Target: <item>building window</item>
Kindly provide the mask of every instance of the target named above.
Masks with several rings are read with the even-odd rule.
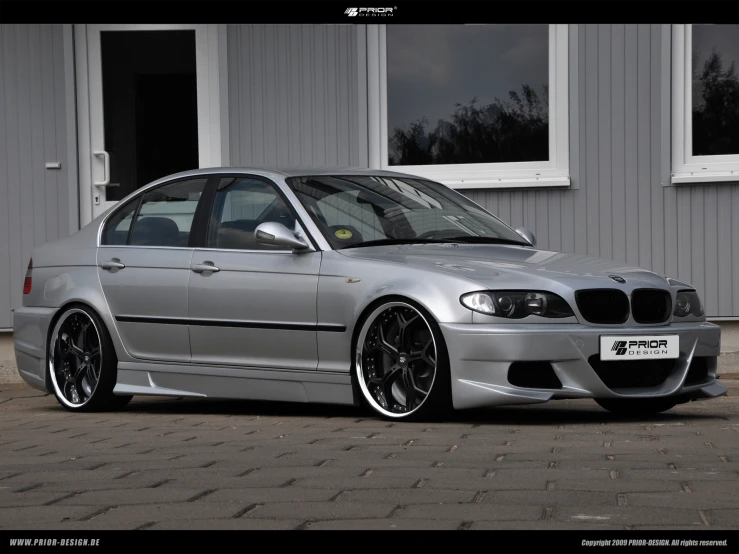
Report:
[[[401,25],[371,26],[367,29],[370,163],[373,167],[396,170],[437,180],[455,188],[491,188],[569,186],[568,47],[567,25]]]
[[[736,65],[739,60],[739,25],[674,25],[673,30],[673,161],[672,184],[739,180],[739,78],[736,72]]]

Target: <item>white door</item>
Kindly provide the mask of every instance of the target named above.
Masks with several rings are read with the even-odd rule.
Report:
[[[133,191],[158,178],[183,170],[225,165],[221,141],[221,113],[228,108],[221,101],[220,87],[225,75],[225,26],[186,24],[158,25],[75,25],[75,45],[77,89],[81,226],[85,225]]]

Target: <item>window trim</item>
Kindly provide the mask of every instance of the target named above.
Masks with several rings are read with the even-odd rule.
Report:
[[[301,253],[321,251],[314,238],[305,225],[295,206],[280,185],[272,179],[264,176],[248,173],[223,172],[212,174],[211,179],[208,183],[206,190],[208,195],[207,204],[204,208],[200,226],[197,231],[198,233],[195,248],[199,250],[272,254],[277,253],[282,254],[286,253],[291,254],[295,252],[288,250],[264,250],[242,249],[226,249],[218,247],[211,247],[207,246],[210,224],[210,220],[215,203],[220,181],[224,178],[249,178],[261,181],[272,187],[294,215],[304,236],[310,245],[310,249],[304,249]]]
[[[732,155],[713,155],[693,156],[692,149],[692,25],[688,24],[672,25],[672,162],[671,185],[689,183],[696,184],[718,182],[739,181],[739,153]]]
[[[136,191],[129,197],[121,199],[115,207],[104,219],[100,224],[98,228],[98,233],[97,248],[152,248],[175,249],[190,249],[194,248],[193,243],[194,237],[198,236],[199,229],[197,228],[199,211],[207,194],[212,175],[208,174],[201,175],[191,175],[180,177],[149,187],[144,187]],[[187,246],[165,246],[143,245],[133,245],[129,244],[134,226],[140,210],[143,197],[149,192],[170,185],[185,181],[199,179],[205,179],[206,181],[204,188],[193,216],[193,221]],[[138,202],[134,212],[126,244],[120,245],[116,245],[104,244],[105,230],[109,220],[131,203],[134,201]]]
[[[367,71],[369,162],[369,168],[396,171],[415,175],[442,183],[454,189],[481,189],[547,187],[570,187],[569,156],[569,53],[568,25],[549,25],[549,100],[550,104],[549,133],[549,160],[544,162],[516,162],[473,164],[454,164],[415,166],[388,166],[387,80],[387,45],[385,25],[367,25]]]

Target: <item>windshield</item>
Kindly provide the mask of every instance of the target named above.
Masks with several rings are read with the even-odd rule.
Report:
[[[288,177],[287,182],[333,248],[338,249],[385,244],[452,242],[516,244],[529,246],[515,231],[459,194],[438,183],[418,178],[375,176],[323,176]]]

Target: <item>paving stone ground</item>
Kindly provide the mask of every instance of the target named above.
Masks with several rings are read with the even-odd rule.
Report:
[[[721,380],[731,389],[728,397],[685,405],[651,418],[617,418],[588,400],[558,401],[543,405],[458,412],[443,423],[394,423],[381,420],[358,408],[262,402],[195,400],[138,397],[122,412],[99,414],[69,414],[52,397],[22,385],[0,385],[0,529],[366,529],[739,529],[739,380]]]

